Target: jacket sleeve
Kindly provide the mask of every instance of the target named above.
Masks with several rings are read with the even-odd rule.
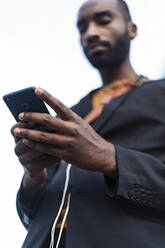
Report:
[[[16,206],[19,217],[22,223],[27,230],[28,230],[29,227],[31,222],[35,216],[40,205],[45,192],[46,185],[50,183],[51,180],[56,173],[59,167],[59,162],[57,166],[51,167],[48,168],[48,178],[44,188],[43,187],[42,191],[38,192],[37,199],[36,197],[35,202],[29,202],[29,200],[27,196],[26,197],[26,192],[23,190],[22,183],[18,191],[16,199]],[[23,182],[23,179],[22,180]]]
[[[165,99],[164,95],[165,91],[165,83],[164,79],[159,81],[147,83],[141,87],[132,92],[124,103],[116,113],[116,114],[107,125],[106,128],[110,128],[117,123],[119,128],[114,129],[109,135],[108,141],[112,142],[115,146],[116,152],[116,158],[118,169],[118,180],[115,182],[105,176],[106,189],[109,196],[112,196],[125,201],[129,204],[140,207],[137,211],[141,211],[144,206],[148,212],[150,208],[154,212],[163,212],[165,217],[165,113]]]
[[[160,211],[165,211],[165,166],[163,162],[155,157],[145,153],[133,150],[116,145],[116,156],[118,168],[118,178],[117,183],[112,182],[109,177],[105,177],[106,187],[107,192],[109,196],[114,197],[121,198],[119,199],[127,200],[141,206],[148,207]]]

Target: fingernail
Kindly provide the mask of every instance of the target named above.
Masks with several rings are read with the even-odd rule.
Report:
[[[23,120],[24,116],[24,113],[20,113],[22,114],[19,114],[19,119],[22,120]]]
[[[36,88],[35,91],[36,93],[40,95],[43,94],[44,91],[40,88]]]
[[[21,131],[19,130],[21,129],[17,128],[14,130],[14,134],[17,135],[19,135]]]
[[[22,140],[23,144],[26,144],[24,145],[28,144],[28,140],[24,139]]]

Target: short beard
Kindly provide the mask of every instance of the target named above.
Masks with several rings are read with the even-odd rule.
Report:
[[[93,56],[88,56],[88,55],[85,51],[85,54],[89,61],[93,66],[99,70],[107,70],[105,69],[112,70],[116,67],[121,65],[125,60],[128,54],[129,54],[130,44],[130,40],[127,30],[123,35],[119,37],[115,44],[113,45],[109,43],[109,47],[106,53],[100,52],[99,52]]]

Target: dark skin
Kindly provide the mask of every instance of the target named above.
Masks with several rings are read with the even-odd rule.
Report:
[[[21,141],[24,145],[42,154],[47,154],[55,158],[62,159],[82,169],[101,172],[108,173],[110,168],[115,171],[116,165],[114,159],[111,158],[114,157],[114,146],[106,141],[93,130],[91,126],[80,117],[68,108],[62,103],[54,97],[47,92],[39,88],[36,88],[35,92],[38,97],[46,102],[61,118],[61,119],[52,116],[48,114],[34,113],[23,113],[19,115],[19,120],[26,122],[31,122],[39,124],[45,126],[49,129],[57,131],[55,133],[51,133],[27,128],[22,128],[18,127],[14,129],[14,135],[17,137],[22,138]],[[34,169],[26,166],[27,169],[31,171],[32,174],[36,175],[36,168]]]
[[[43,188],[45,182],[47,178],[47,172],[46,168],[52,165],[53,165],[58,161],[56,157],[46,155],[37,151],[31,149],[23,143],[23,140],[14,134],[15,128],[26,128],[26,129],[30,128],[34,128],[34,124],[30,123],[18,122],[20,123],[18,123],[12,127],[11,132],[14,138],[16,144],[15,148],[15,152],[21,164],[23,165],[25,173],[24,174],[23,185],[24,189],[28,191],[30,190],[30,198],[33,199],[41,188]]]
[[[62,119],[58,119],[47,114],[35,113],[23,113],[19,115],[20,120],[24,122],[36,123],[56,131],[56,133],[50,133],[28,128],[28,124],[21,123],[21,122],[12,128],[12,132],[15,138],[17,138],[15,152],[26,171],[23,182],[23,186],[28,194],[30,191],[30,198],[34,199],[39,190],[41,190],[47,177],[47,172],[45,168],[51,165],[58,159],[64,160],[82,169],[101,172],[114,177],[116,173],[116,167],[115,150],[113,145],[106,141],[93,130],[91,126],[80,117],[47,92],[39,88],[34,91],[38,97],[46,102]],[[42,159],[42,154],[47,154],[46,158]]]
[[[79,29],[80,33],[80,40],[82,47],[85,51],[86,46],[94,45],[94,43],[105,41],[109,42],[114,45],[121,34],[122,35],[127,29],[129,36],[130,40],[134,39],[137,33],[137,29],[136,25],[131,22],[126,22],[122,12],[118,5],[118,1],[114,0],[90,0],[83,5],[79,11],[77,25]],[[137,76],[130,63],[129,57],[129,53],[128,53],[123,63],[114,68],[106,68],[99,70],[102,79],[103,85],[107,84],[114,80],[118,80],[126,78],[137,79]],[[89,54],[95,52],[102,51],[102,55],[107,52],[107,48],[104,46],[97,46],[90,50],[89,49]]]
[[[19,118],[21,122],[15,125],[11,130],[16,142],[15,152],[19,159],[25,170],[23,185],[24,189],[28,192],[30,200],[33,200],[37,194],[43,187],[47,177],[47,170],[48,166],[53,166],[58,159],[66,161],[81,169],[100,172],[113,178],[117,178],[117,165],[114,145],[104,139],[95,132],[91,126],[57,99],[44,90],[38,88],[34,91],[38,97],[49,105],[62,119],[58,119],[47,114],[37,113],[24,113],[20,114]],[[130,40],[136,36],[136,26],[132,23],[126,23],[122,14],[119,8],[116,0],[90,0],[83,5],[79,12],[78,19],[78,27],[80,31],[80,38],[83,49],[87,46],[88,42],[96,37],[100,39],[115,43],[117,38],[127,29],[130,36]],[[128,78],[135,79],[138,77],[131,67],[128,55],[121,65],[113,70],[108,68],[99,71],[104,85],[112,81],[110,80]],[[56,133],[32,129],[29,123],[35,123],[56,131]],[[94,53],[99,52],[104,54],[106,51],[106,47],[97,45],[90,48],[89,53]],[[107,15],[107,11],[111,13],[111,17]],[[84,21],[87,26],[81,26]],[[106,14],[104,13],[106,9]]]

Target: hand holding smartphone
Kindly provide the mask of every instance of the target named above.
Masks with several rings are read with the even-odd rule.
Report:
[[[19,119],[18,117],[21,112],[33,112],[48,113],[49,115],[49,112],[44,102],[39,99],[35,94],[35,87],[30,87],[24,89],[7,94],[3,96],[3,99],[7,106],[17,122],[19,121]]]
[[[30,125],[29,127],[29,123],[21,123],[18,117],[20,113],[25,112],[34,112],[45,113],[49,114],[49,112],[44,102],[37,97],[35,93],[35,87],[30,87],[24,89],[7,94],[3,96],[3,99],[12,114],[17,122],[20,122],[13,126],[11,130],[12,134],[14,137],[16,143],[15,150],[16,154],[20,161],[20,156],[21,158],[21,163],[25,169],[29,174],[34,176],[44,172],[44,168],[46,168],[50,166],[51,165],[56,165],[59,160],[59,159],[44,153],[34,151],[23,144],[20,137],[16,137],[14,134],[14,130],[18,127],[23,128],[27,128],[51,132],[55,132],[54,130],[50,130],[46,127],[38,124]],[[35,180],[35,176],[32,181],[33,181]],[[37,185],[38,181],[34,184]],[[28,181],[30,177],[28,175],[28,177]],[[25,180],[25,181],[27,185],[27,180]],[[35,167],[34,164],[34,160],[35,162]],[[28,168],[25,167],[28,165]],[[38,179],[38,175],[36,178]],[[27,177],[24,178],[27,179],[27,178]]]

